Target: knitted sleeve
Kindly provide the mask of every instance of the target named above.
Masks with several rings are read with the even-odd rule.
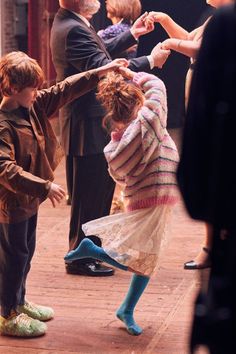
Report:
[[[166,92],[165,87],[162,81],[153,75],[143,73],[139,73],[134,75],[134,82],[140,86],[144,90],[145,96],[145,101],[143,106],[140,110],[136,119],[132,121],[121,137],[119,141],[111,141],[107,146],[104,151],[106,157],[111,170],[114,171],[115,175],[121,178],[130,175],[138,175],[143,172],[144,169],[152,157],[153,153],[157,150],[159,145],[163,139],[166,131],[166,117],[167,113],[166,102]]]
[[[138,167],[134,174],[137,175],[143,172],[144,169],[152,157],[153,153],[157,150],[164,137],[166,133],[167,115],[167,104],[166,89],[164,83],[157,77],[153,75],[145,73],[136,73],[133,79],[134,83],[135,83],[141,87],[145,94],[145,100],[143,106],[139,112],[139,118],[141,122],[142,142],[141,140],[143,155],[143,157]]]
[[[147,121],[148,120],[153,121],[154,123],[153,127],[159,137],[162,139],[165,132],[167,121],[167,102],[166,89],[163,81],[154,75],[150,74],[142,73],[136,73],[133,79],[134,83],[141,87],[145,94],[145,101],[143,106],[141,110],[141,113]],[[153,115],[155,115],[155,119]]]

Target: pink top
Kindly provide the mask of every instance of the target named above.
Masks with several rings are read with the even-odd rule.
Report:
[[[105,147],[104,152],[109,165],[109,172],[116,182],[123,186],[124,194],[124,202],[126,210],[132,210],[149,207],[162,204],[174,204],[178,199],[178,190],[176,180],[176,171],[179,158],[175,144],[169,135],[166,128],[167,120],[167,108],[166,91],[164,83],[154,75],[143,73],[136,73],[132,81],[141,87],[145,94],[145,101],[137,116],[124,131],[116,132],[112,132],[110,143]]]

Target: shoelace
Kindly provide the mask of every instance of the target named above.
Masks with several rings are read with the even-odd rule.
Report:
[[[38,307],[33,303],[29,302],[25,302],[24,306],[28,309],[30,310],[37,311],[38,311]]]
[[[24,306],[29,309],[33,309],[36,307],[34,306],[33,305],[33,304],[29,302],[25,302]]]
[[[17,315],[14,320],[15,324],[23,325],[29,327],[31,323],[32,319],[28,316],[27,315],[22,313],[22,314]]]

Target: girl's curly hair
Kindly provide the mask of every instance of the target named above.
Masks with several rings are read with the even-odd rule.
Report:
[[[137,112],[141,107],[143,102],[144,97],[141,89],[133,83],[124,79],[122,75],[113,72],[109,73],[99,82],[98,87],[97,98],[105,109],[107,113],[103,120],[103,126],[108,130],[112,130],[116,125],[116,123],[122,123],[125,125],[129,123],[133,119],[134,119]]]

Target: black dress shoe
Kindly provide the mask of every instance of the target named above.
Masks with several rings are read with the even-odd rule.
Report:
[[[211,251],[206,247],[202,247],[202,252],[203,250],[206,254],[206,258],[205,261],[201,263],[197,263],[195,260],[191,260],[185,263],[184,264],[184,269],[191,270],[198,270],[202,269],[211,268]]]
[[[94,276],[112,276],[114,273],[114,269],[108,267],[98,262],[93,262],[84,264],[72,263],[66,263],[66,272],[69,274],[81,275]]]

